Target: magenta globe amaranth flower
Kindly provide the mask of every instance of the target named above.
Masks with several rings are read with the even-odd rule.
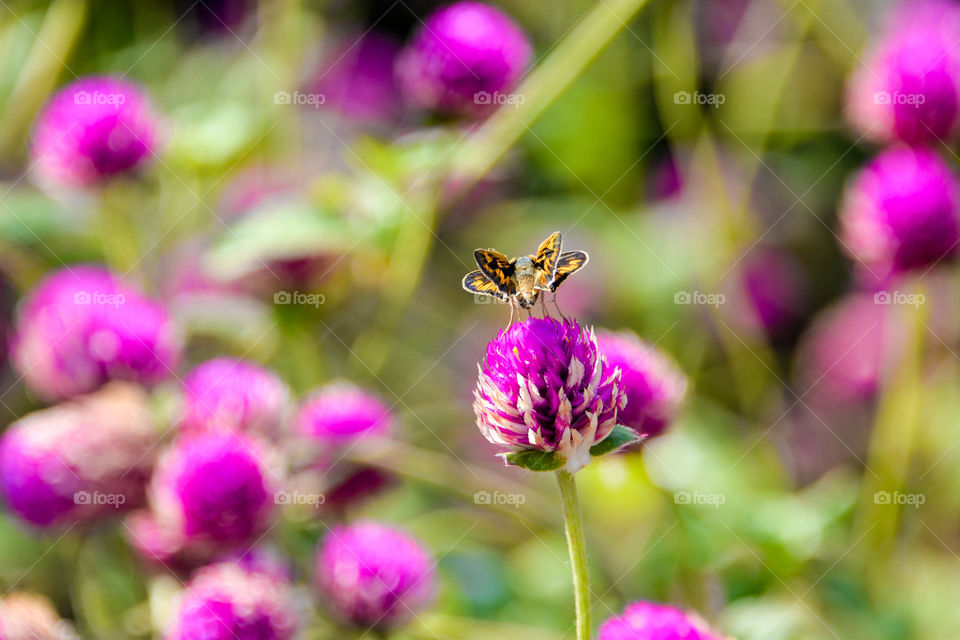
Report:
[[[514,450],[530,449],[558,453],[565,461],[566,470],[574,472],[589,462],[591,447],[607,438],[616,426],[618,414],[627,401],[619,370],[606,361],[599,350],[594,332],[584,330],[574,321],[559,322],[551,318],[529,318],[502,331],[487,346],[485,363],[480,370],[475,396],[474,408],[480,430],[489,442]]]
[[[298,621],[289,584],[276,576],[264,572],[252,571],[236,562],[225,562],[209,566],[199,571],[186,587],[171,628],[165,636],[167,640],[288,640],[294,636],[298,627]]]
[[[610,618],[600,628],[597,640],[723,640],[723,636],[715,633],[699,618],[669,605],[640,601],[627,606],[622,616]]]
[[[318,390],[309,396],[299,411],[296,420],[296,428],[299,433],[328,445],[343,445],[360,438],[386,435],[391,430],[393,421],[390,409],[376,396],[352,384],[339,382],[331,384]]]
[[[454,113],[479,113],[497,105],[499,99],[513,90],[528,64],[531,54],[531,46],[521,29],[506,15],[496,8],[479,2],[457,2],[430,15],[397,60],[397,72],[402,91],[409,101],[424,108]]]
[[[856,175],[848,186],[839,216],[843,243],[847,251],[855,261],[861,277],[870,282],[881,283],[894,274],[908,270],[928,268],[956,253],[960,235],[958,208],[960,204],[960,185],[951,169],[933,151],[896,148],[882,153]]]
[[[886,291],[873,294],[861,294],[849,296],[820,314],[801,341],[797,353],[798,376],[801,384],[800,393],[815,405],[843,406],[868,401],[879,391],[887,374],[898,360],[904,338],[903,329],[895,315],[896,309],[888,304]]]
[[[55,526],[69,522],[86,521],[121,513],[142,504],[153,461],[151,453],[155,437],[146,394],[134,385],[115,383],[97,392],[54,407],[30,413],[10,426],[0,439],[0,493],[9,509],[21,519],[39,527]]]
[[[151,300],[107,270],[96,266],[76,265],[58,271],[42,280],[28,295],[19,312],[11,345],[11,361],[32,390],[47,400],[63,399],[94,390],[110,379],[127,380],[149,385],[165,379],[178,364],[180,344],[173,323],[163,306]]]
[[[269,454],[258,441],[233,431],[213,431],[182,437],[165,456],[153,479],[152,497],[154,510],[173,522],[187,540],[211,541],[225,546],[244,543],[264,531],[274,506],[274,487],[277,483],[269,467]]]
[[[675,417],[685,397],[688,385],[686,377],[669,357],[631,332],[616,333],[603,331],[596,336],[600,350],[610,366],[619,368],[621,372],[621,384],[626,396],[626,406],[620,409],[617,416],[618,423],[631,428],[642,436],[655,436],[663,432]]]
[[[912,144],[950,137],[956,133],[960,114],[960,53],[955,46],[960,33],[960,6],[944,0],[921,0],[902,3],[893,13],[890,26],[873,53],[865,59],[850,81],[847,98],[847,113],[854,126],[870,139],[881,142],[903,141]]]
[[[388,37],[375,32],[371,32],[354,39],[350,39],[325,61],[314,83],[314,91],[325,97],[324,108],[334,109],[343,116],[359,122],[389,124],[396,119],[402,108],[394,66],[401,45]]]
[[[404,622],[426,607],[432,599],[436,588],[431,556],[417,541],[406,534],[385,525],[373,522],[362,522],[350,526],[334,528],[326,538],[317,558],[317,581],[332,610],[342,619],[363,628],[389,628]]]
[[[184,411],[180,426],[183,431],[199,431],[225,429],[261,435],[270,438],[278,436],[290,403],[290,391],[286,384],[273,372],[249,362],[227,358],[216,358],[200,365],[191,371],[184,379]]]
[[[134,85],[122,79],[109,77],[88,77],[79,80],[60,90],[43,110],[36,122],[32,145],[33,167],[40,181],[51,186],[84,187],[92,185],[105,178],[131,170],[144,163],[157,145],[157,122],[146,96]]]

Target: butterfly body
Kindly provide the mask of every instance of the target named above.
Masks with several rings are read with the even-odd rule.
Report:
[[[562,242],[560,232],[555,232],[541,244],[536,254],[511,259],[494,249],[477,249],[474,253],[479,269],[469,273],[463,279],[463,288],[472,293],[492,296],[528,310],[535,305],[544,291],[554,292],[565,279],[586,265],[589,256],[583,251],[561,252]]]

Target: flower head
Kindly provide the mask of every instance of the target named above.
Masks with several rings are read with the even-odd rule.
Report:
[[[735,304],[736,320],[750,328],[761,329],[774,340],[786,337],[801,321],[809,300],[809,283],[803,269],[789,253],[769,247],[753,249],[744,259],[738,274],[735,294],[744,304]]]
[[[480,370],[475,396],[474,408],[480,430],[491,443],[514,449],[532,449],[558,452],[565,460],[568,471],[575,471],[589,462],[591,446],[605,439],[616,426],[618,413],[627,403],[619,369],[604,360],[593,332],[584,330],[574,321],[559,322],[551,318],[529,318],[502,331],[487,345],[485,365]]]
[[[619,368],[621,372],[621,385],[626,395],[626,406],[620,409],[617,418],[618,423],[633,429],[640,435],[655,436],[663,432],[676,415],[685,397],[688,385],[686,377],[668,357],[653,346],[646,343],[630,331],[615,333],[603,331],[596,336],[600,349],[610,366]]]
[[[286,384],[273,372],[250,362],[226,358],[217,358],[199,365],[184,378],[185,409],[180,427],[184,432],[225,429],[269,437],[277,436],[289,407],[290,391]]]
[[[53,186],[78,187],[90,186],[107,177],[131,170],[143,163],[153,151],[157,143],[157,123],[147,98],[136,86],[122,79],[109,77],[86,77],[75,82],[56,93],[40,115],[35,127],[32,149],[34,167],[40,181]]]
[[[721,636],[714,633],[698,618],[672,606],[641,601],[627,606],[622,616],[610,618],[600,628],[597,640],[722,640]]]
[[[76,636],[75,631],[69,623],[61,619],[48,599],[40,595],[23,592],[12,592],[0,598],[0,637],[4,640],[63,640]]]
[[[951,169],[932,151],[895,148],[880,154],[855,177],[848,187],[840,214],[843,242],[849,254],[856,259],[863,279],[880,284],[898,272],[929,267],[955,254],[960,240],[960,221],[957,216],[960,205],[960,184]]]
[[[179,362],[179,343],[173,323],[163,306],[147,298],[107,270],[93,266],[80,265],[65,268],[45,278],[30,292],[18,315],[15,334],[11,344],[11,359],[29,386],[39,395],[48,400],[57,400],[92,391],[109,380],[127,380],[151,385],[167,377]]]
[[[879,390],[885,377],[897,361],[903,336],[901,329],[887,304],[877,304],[885,293],[873,295],[863,294],[849,296],[820,314],[802,339],[798,348],[797,365],[802,387],[810,397],[811,402],[820,405],[842,406],[870,400]]]
[[[372,522],[363,522],[333,529],[325,540],[317,559],[317,577],[320,589],[329,600],[332,608],[341,618],[358,626],[382,628],[396,626],[422,610],[432,599],[435,591],[435,576],[430,555],[415,539],[386,525]]]
[[[79,397],[67,403],[31,413],[14,423],[0,438],[0,492],[9,508],[21,519],[40,527],[54,526],[71,521],[87,521],[119,513],[142,504],[153,460],[150,454],[155,437],[146,396],[140,389],[132,385],[115,383],[91,395]]]
[[[181,437],[161,462],[153,479],[152,496],[154,511],[175,523],[174,531],[181,533],[186,540],[208,541],[226,546],[245,543],[264,530],[274,506],[274,483],[268,467],[268,454],[258,442],[242,434],[229,431],[212,431]]]
[[[531,47],[525,35],[512,19],[496,8],[479,2],[463,1],[441,9],[429,17],[400,56],[397,63],[397,71],[402,89],[408,100],[424,108],[456,113],[482,112],[494,105],[498,95],[512,91],[525,70],[531,55]]]
[[[234,561],[207,566],[197,573],[187,586],[172,626],[166,636],[167,640],[288,640],[297,632],[298,622],[289,583],[269,573],[251,570]]]
[[[960,53],[954,46],[960,27],[960,6],[944,0],[921,0],[902,3],[894,12],[890,27],[877,47],[850,80],[847,99],[847,113],[853,124],[869,138],[879,142],[901,141],[913,144],[949,137],[956,132],[960,118]]]
[[[342,47],[331,55],[324,64],[315,83],[315,90],[326,97],[325,107],[336,109],[341,115],[363,123],[378,123],[387,124],[396,119],[403,102],[399,98],[399,89],[394,71],[395,61],[400,50],[399,44],[388,37],[375,32],[370,32]]]
[[[376,396],[354,385],[340,382],[332,384],[317,390],[307,398],[298,413],[296,420],[296,428],[299,433],[326,444],[337,445],[346,444],[356,439],[387,434],[391,430],[393,421],[390,409]]]

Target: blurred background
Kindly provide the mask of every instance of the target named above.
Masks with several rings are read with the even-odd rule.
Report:
[[[731,0],[496,2],[528,37],[533,53],[508,102],[481,113],[448,113],[411,102],[394,73],[395,57],[440,3],[427,1],[6,1],[0,11],[0,323],[13,336],[25,296],[46,274],[76,263],[103,264],[169,310],[184,354],[151,393],[169,422],[184,372],[217,355],[228,355],[268,365],[301,397],[331,381],[348,380],[377,394],[396,416],[390,453],[351,453],[391,476],[386,488],[347,509],[348,517],[393,521],[421,538],[437,559],[440,588],[437,603],[396,638],[572,638],[571,582],[553,478],[504,467],[475,426],[472,391],[486,343],[507,324],[509,309],[460,289],[477,247],[494,247],[510,256],[531,253],[550,232],[560,230],[565,248],[587,250],[592,260],[558,292],[561,310],[598,329],[631,330],[673,359],[690,380],[685,406],[673,424],[641,449],[594,462],[579,473],[598,621],[638,599],[673,602],[741,640],[960,638],[960,394],[960,312],[955,271],[946,259],[871,285],[858,276],[838,217],[851,176],[885,148],[844,114],[849,81],[885,28],[888,3],[863,0]],[[0,511],[0,589],[44,593],[85,638],[152,637],[175,578],[142,562],[117,525],[39,531]],[[145,92],[158,122],[155,147],[135,172],[83,189],[52,187],[37,175],[32,149],[38,115],[57,90],[86,75],[121,76]],[[304,577],[329,513],[289,516],[270,534]],[[8,363],[1,372],[3,426],[50,404]],[[938,138],[930,146],[954,172],[955,146]],[[481,493],[522,496],[521,504],[485,504]]]

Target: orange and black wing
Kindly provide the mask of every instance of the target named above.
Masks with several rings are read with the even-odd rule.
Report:
[[[509,260],[506,256],[499,252],[491,249],[477,249],[474,255],[481,273],[496,286],[499,291],[508,296],[514,295],[517,290],[514,275],[515,265],[513,260]]]
[[[475,294],[492,296],[505,301],[508,297],[498,289],[497,285],[490,280],[478,269],[467,274],[463,279],[463,288],[467,291]]]
[[[555,291],[565,279],[582,268],[587,264],[589,257],[587,253],[582,251],[570,251],[562,254],[559,259],[555,276],[550,284],[551,291]]]
[[[534,262],[537,267],[546,274],[546,279],[548,283],[554,279],[561,254],[562,241],[560,232],[554,232],[542,243],[538,249],[536,256],[533,256]]]

